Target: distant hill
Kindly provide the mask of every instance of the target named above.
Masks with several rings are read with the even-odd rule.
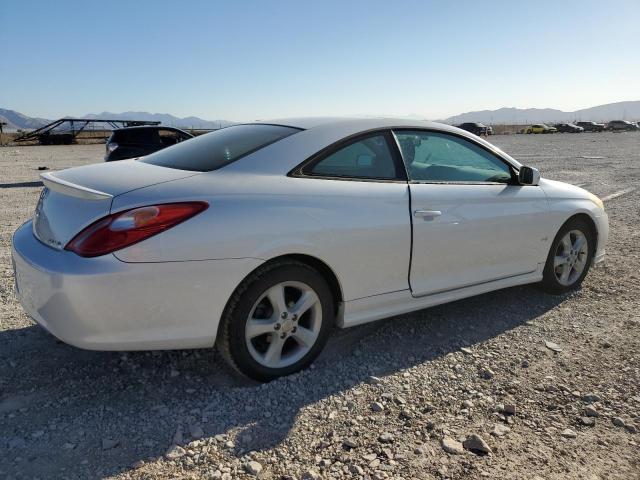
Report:
[[[592,107],[571,112],[567,112],[555,109],[536,109],[502,108],[495,110],[486,110],[463,113],[440,121],[445,123],[456,124],[467,122],[480,122],[488,124],[526,124],[546,122],[551,123],[587,120],[604,122],[617,119],[630,120],[636,121],[640,120],[640,101],[626,101]],[[103,118],[130,120],[137,120],[160,121],[162,125],[188,129],[213,129],[231,125],[235,122],[224,120],[206,120],[193,116],[180,118],[170,114],[128,111],[121,113],[104,112],[97,114],[88,114],[83,117],[88,119]],[[7,122],[6,131],[19,129],[32,130],[52,121],[41,118],[29,117],[16,111],[0,108],[0,121]]]
[[[617,119],[630,120],[640,120],[640,101],[626,101],[602,105],[570,112],[553,109],[535,109],[502,108],[495,110],[484,110],[464,113],[441,120],[446,123],[457,124],[465,122],[479,122],[489,124],[524,124],[548,122],[596,121],[603,122]]]
[[[215,129],[230,125],[234,123],[224,120],[215,120],[211,121],[202,119],[194,116],[180,118],[170,114],[128,111],[121,113],[104,112],[97,114],[88,114],[81,118],[107,118],[112,119],[135,120],[160,121],[162,125],[180,128],[195,129]]]
[[[50,122],[50,120],[40,118],[30,117],[18,112],[12,110],[0,108],[0,121],[6,122],[8,124],[2,128],[8,131],[9,130],[13,130],[22,129],[29,130],[38,128]]]
[[[164,114],[144,112],[125,112],[121,113],[103,112],[99,114],[88,114],[79,118],[85,118],[89,119],[102,118],[129,120],[136,120],[159,121],[163,125],[189,129],[214,129],[231,125],[235,122],[223,120],[216,120],[210,121],[193,116],[181,118],[168,114]],[[4,121],[8,124],[2,128],[6,131],[10,131],[19,129],[26,130],[30,130],[38,128],[52,121],[47,119],[30,117],[19,112],[12,110],[0,108],[0,121]]]

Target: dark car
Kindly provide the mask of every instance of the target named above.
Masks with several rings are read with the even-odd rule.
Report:
[[[113,161],[134,158],[148,155],[159,150],[163,149],[194,137],[187,132],[176,128],[157,126],[137,126],[118,129],[113,131],[106,144],[106,150],[105,161]]]
[[[628,121],[622,120],[616,120],[608,122],[607,129],[611,131],[634,131],[639,129],[638,125]]]
[[[590,121],[581,121],[576,123],[577,126],[581,127],[585,130],[583,131],[592,132],[601,132],[605,130],[605,125],[602,123],[598,123]]]
[[[579,133],[584,131],[584,128],[580,126],[570,123],[560,123],[555,125],[555,129],[556,128],[558,132],[573,133]]]
[[[457,127],[479,136],[484,136],[488,135],[489,131],[488,127],[481,123],[473,122],[468,122],[460,124],[460,125]]]

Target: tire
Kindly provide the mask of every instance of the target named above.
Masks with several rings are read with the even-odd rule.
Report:
[[[589,271],[595,251],[596,241],[596,235],[592,226],[583,219],[576,218],[570,220],[563,225],[553,240],[544,269],[541,285],[546,292],[553,294],[559,294],[578,289]],[[579,248],[575,247],[581,234],[586,242],[586,248]],[[556,258],[566,258],[567,262],[556,261]],[[569,249],[566,241],[567,237],[571,245]]]
[[[329,286],[321,274],[306,264],[291,260],[282,260],[263,266],[244,280],[231,297],[223,314],[216,344],[221,355],[234,370],[244,376],[258,381],[265,382],[297,372],[309,366],[322,350],[327,341],[335,320],[335,302]],[[297,308],[313,301],[313,305],[306,310]],[[304,297],[308,301],[299,302]],[[296,308],[300,313],[298,319]]]

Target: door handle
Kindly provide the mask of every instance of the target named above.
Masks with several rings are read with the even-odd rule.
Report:
[[[438,217],[442,215],[442,211],[430,210],[415,210],[414,212],[414,216],[416,217],[431,218]]]

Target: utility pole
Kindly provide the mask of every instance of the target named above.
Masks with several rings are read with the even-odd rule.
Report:
[[[8,122],[0,121],[0,146],[4,145],[3,144],[2,142],[3,130],[3,126],[6,126]]]

